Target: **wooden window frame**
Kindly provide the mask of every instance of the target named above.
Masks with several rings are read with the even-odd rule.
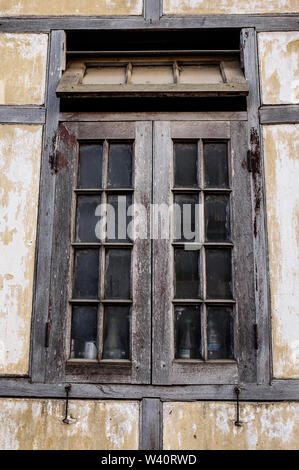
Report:
[[[48,31],[52,24],[57,28],[50,35],[48,81],[46,107],[46,114],[40,195],[35,284],[30,371],[29,374],[32,385],[16,380],[2,382],[4,390],[14,396],[51,396],[64,396],[63,387],[47,385],[42,386],[34,383],[45,381],[46,371],[47,341],[48,321],[51,310],[48,295],[50,284],[50,265],[52,244],[51,240],[54,208],[53,201],[53,189],[55,185],[55,172],[56,166],[55,149],[56,133],[59,120],[77,120],[79,116],[69,113],[59,116],[59,100],[56,96],[56,90],[59,83],[63,66],[64,31],[58,29],[67,25],[73,29],[82,29],[87,20],[71,19],[45,19],[46,23],[39,19],[35,25],[31,21],[29,30],[27,20],[19,20],[15,23],[3,24],[3,28],[31,31]],[[244,398],[261,400],[294,399],[297,395],[298,385],[296,380],[284,381],[273,379],[271,369],[271,341],[268,264],[265,230],[263,165],[261,160],[259,171],[252,177],[253,204],[255,208],[255,222],[257,234],[254,245],[255,260],[257,328],[259,333],[257,356],[257,384],[242,384]],[[256,31],[268,31],[272,24],[267,18],[254,17],[249,25],[243,18],[220,21],[212,17],[205,20],[214,27],[243,27],[241,38],[241,49],[246,79],[249,85],[248,106],[248,113],[226,113],[219,113],[222,119],[243,120],[248,118],[248,148],[250,152],[261,150],[251,138],[254,130],[260,136],[258,109],[260,105],[256,37]],[[94,398],[107,397],[116,398],[126,396],[132,398],[146,396],[174,399],[200,399],[231,400],[235,398],[233,385],[217,385],[185,386],[183,390],[179,387],[162,387],[144,386],[114,385],[113,391],[109,386],[102,386],[103,393],[91,384],[78,384],[74,389],[74,396]],[[100,19],[93,27],[123,28],[138,27],[131,20],[121,21],[116,26],[113,22],[106,25],[104,20]],[[161,19],[159,27],[166,29],[172,24],[177,26],[181,33],[185,27],[185,18],[177,18],[166,22]],[[287,18],[283,17],[274,19],[275,29],[284,30],[290,24],[294,30],[296,18],[291,18],[287,24]],[[188,23],[188,27],[202,28],[202,20],[194,18],[192,25]],[[184,113],[180,119],[194,119],[193,113]],[[207,113],[204,119],[215,119],[215,113]],[[90,120],[94,115],[85,112],[83,119]],[[157,119],[157,115],[153,113],[153,118]],[[97,119],[104,117],[102,113]],[[148,26],[153,29],[156,25]]]
[[[173,307],[178,304],[195,304],[186,300],[174,301],[173,296],[173,243],[169,240],[153,240],[153,290],[154,294],[153,299],[153,383],[167,385],[179,384],[227,384],[243,382],[256,382],[256,357],[254,343],[255,312],[252,207],[250,191],[250,176],[244,164],[247,154],[247,122],[220,121],[216,112],[215,121],[180,121],[179,113],[175,121],[162,121],[154,122],[154,165],[153,174],[154,186],[153,201],[158,204],[172,204],[172,193],[177,192],[171,185],[173,169],[173,152],[172,143],[177,139],[201,139],[205,141],[227,141],[229,149],[228,153],[231,190],[232,260],[234,295],[235,303],[222,301],[219,305],[235,305],[234,346],[236,360],[182,360],[174,359],[174,344]],[[202,306],[208,301],[203,297]],[[201,247],[209,245],[206,241]],[[169,280],[165,283],[165,274]]]
[[[223,113],[210,115],[205,113],[185,113],[183,123],[180,114],[168,113],[162,115],[163,121],[156,120],[159,114],[112,114],[106,113],[106,117],[94,115],[95,122],[90,116],[77,114],[72,122],[61,122],[59,129],[57,156],[58,156],[54,205],[55,207],[51,272],[52,276],[50,294],[51,311],[49,320],[50,328],[46,370],[46,382],[117,383],[150,383],[150,374],[154,385],[197,384],[236,384],[240,382],[256,382],[256,368],[254,342],[255,308],[254,301],[253,259],[251,265],[251,275],[244,268],[246,259],[252,257],[253,231],[250,198],[250,175],[243,163],[247,155],[247,132],[246,113],[226,113],[226,120],[223,120]],[[70,262],[72,196],[74,187],[78,142],[119,138],[131,139],[137,137],[137,128],[144,137],[135,143],[139,148],[144,144],[143,157],[140,161],[140,175],[146,175],[144,180],[135,181],[135,193],[140,201],[149,200],[153,183],[153,203],[169,202],[171,182],[169,177],[165,183],[165,176],[169,175],[169,160],[172,156],[172,138],[220,140],[230,141],[233,153],[228,152],[235,161],[234,168],[232,208],[234,213],[239,213],[245,208],[246,217],[234,226],[236,244],[240,245],[241,234],[245,242],[238,247],[236,263],[241,268],[236,270],[238,286],[244,282],[244,288],[238,290],[237,299],[243,299],[244,310],[239,300],[238,332],[235,336],[235,347],[238,361],[184,361],[173,360],[173,345],[171,315],[161,314],[161,310],[170,313],[172,276],[170,274],[166,289],[160,292],[167,264],[169,274],[173,268],[168,264],[172,261],[170,240],[152,240],[154,257],[151,262],[151,240],[136,241],[142,246],[139,260],[147,258],[149,264],[133,293],[133,298],[139,307],[139,326],[133,327],[132,334],[136,347],[131,361],[100,362],[95,364],[86,360],[66,360],[65,332],[67,323],[64,312],[71,296],[66,279],[70,279],[69,266]],[[154,266],[153,291],[157,293],[150,299],[150,267],[152,262]],[[153,321],[152,365],[150,370],[150,325]],[[153,318],[151,319],[149,304],[153,300]],[[153,120],[153,132],[158,131],[157,136],[152,135],[152,124]],[[160,159],[161,150],[167,156]],[[154,166],[152,182],[152,157]]]
[[[79,148],[79,143],[111,140],[134,141],[134,202],[145,205],[149,216],[149,208],[151,193],[151,167],[152,163],[151,146],[151,123],[143,121],[135,122],[84,122],[60,123],[57,148],[58,160],[54,203],[55,207],[53,237],[52,260],[51,268],[52,274],[50,294],[51,310],[49,342],[46,371],[46,381],[53,382],[61,381],[90,383],[94,382],[107,383],[150,383],[150,330],[151,300],[150,296],[151,288],[150,271],[143,269],[143,260],[150,258],[151,248],[150,240],[135,239],[132,248],[132,300],[110,301],[100,298],[93,301],[72,298],[72,262],[74,246],[87,247],[87,243],[74,243],[73,235],[74,205],[74,194],[76,186],[77,165]],[[131,358],[127,360],[112,361],[104,359],[100,360],[70,359],[69,354],[70,347],[68,339],[70,329],[71,305],[89,304],[101,306],[99,316],[99,324],[103,316],[103,305],[108,304],[129,304],[131,308]],[[106,246],[118,247],[118,243],[104,243],[92,244],[103,250]],[[104,189],[97,192],[111,191]]]
[[[167,96],[178,97],[182,97],[243,96],[248,95],[248,86],[241,70],[238,54],[222,56],[218,54],[212,54],[211,56],[191,57],[187,58],[183,56],[167,57],[130,57],[91,59],[92,58],[80,59],[72,59],[68,61],[66,70],[64,72],[57,88],[57,95],[63,98],[80,97],[80,98],[93,97],[153,97],[163,97]],[[161,65],[167,65],[172,67],[174,84],[132,84],[130,79],[133,65],[142,65],[146,66]],[[180,83],[180,73],[179,71],[180,65],[217,65],[223,79],[223,83],[208,83],[196,84]],[[120,85],[114,84],[86,84],[82,83],[87,68],[103,66],[115,67],[121,65],[126,68],[126,74],[125,83]]]

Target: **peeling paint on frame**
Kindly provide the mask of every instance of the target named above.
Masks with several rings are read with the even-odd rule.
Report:
[[[0,125],[0,374],[9,374],[24,375],[28,373],[33,277],[39,182],[41,146],[42,138],[42,126],[16,125]]]
[[[73,15],[78,16],[82,15],[86,16],[107,15],[113,16],[124,15],[142,15],[143,7],[143,0],[53,0],[50,2],[46,2],[43,0],[12,0],[8,3],[7,0],[0,0],[0,16],[35,16],[52,15],[56,16],[65,15]]]
[[[69,414],[72,418],[72,423],[67,425],[62,423],[65,410],[65,400],[12,399],[0,399],[0,419],[1,423],[0,444],[0,450],[125,450],[133,450],[138,449],[139,433],[139,402],[125,401],[120,402],[114,401],[69,400]]]
[[[0,55],[1,59],[0,78],[0,104],[7,105],[40,105],[44,103],[46,73],[48,36],[45,34],[34,34],[0,33]]]
[[[273,359],[274,377],[279,378],[299,378],[299,293],[298,289],[299,283],[299,194],[298,190],[299,172],[299,124],[294,125],[282,125],[264,126],[263,132],[264,138],[266,187],[268,233],[269,249],[271,297],[273,337]]]
[[[256,450],[285,449],[292,450],[299,449],[299,403],[240,403],[240,418],[243,423],[242,427],[235,427],[236,412],[235,403],[219,402],[178,403],[163,403],[163,450]]]
[[[164,0],[163,14],[175,15],[186,14],[194,15],[215,14],[248,14],[271,13],[295,13],[299,11],[298,0],[256,0],[249,2],[245,0],[213,0],[213,2],[208,2],[204,0]]]
[[[259,33],[258,38],[260,73],[262,96],[262,100],[263,104],[294,104],[299,103],[299,31],[287,32]]]

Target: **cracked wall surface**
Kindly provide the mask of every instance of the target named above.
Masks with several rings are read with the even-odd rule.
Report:
[[[36,125],[0,125],[0,374],[11,374],[24,375],[28,373],[33,281],[38,200],[42,135],[42,126]]]
[[[260,68],[262,104],[295,104],[299,103],[299,31],[289,31],[287,32],[275,32],[259,33],[258,38],[259,60]]]
[[[45,93],[45,82],[47,58],[47,48],[48,36],[45,34],[28,34],[0,33],[0,56],[1,60],[0,75],[0,105],[40,105],[44,103]]]
[[[11,399],[0,399],[0,420],[1,424],[0,441],[0,450],[124,450],[128,449],[133,450],[138,448],[139,430],[139,403],[130,401],[123,402],[111,401],[69,400],[69,410],[70,424],[63,424],[62,421],[65,415],[65,400]]]
[[[5,17],[6,16],[52,16],[68,15],[77,16],[83,15],[85,16],[108,15],[113,15],[117,16],[122,15],[141,15],[143,10],[143,0],[53,0],[49,2],[42,0],[10,0],[9,2],[6,0],[0,0],[0,15]]]
[[[298,0],[256,0],[249,2],[245,0],[213,0],[213,2],[208,2],[204,0],[164,0],[163,5],[163,13],[171,15],[191,15],[226,14],[248,14],[271,13],[294,13],[299,11]]]
[[[168,450],[231,450],[236,450],[299,449],[299,403],[240,403],[240,418],[243,423],[241,427],[236,427],[234,423],[236,419],[236,406],[234,402],[198,402],[186,403],[177,402],[163,404],[163,449]]]

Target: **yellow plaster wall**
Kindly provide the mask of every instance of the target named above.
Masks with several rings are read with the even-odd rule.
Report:
[[[201,0],[164,0],[163,13],[167,15],[182,15],[219,14],[248,14],[271,13],[294,13],[299,11],[299,7],[298,0],[254,0],[250,1],[244,0],[215,0],[211,1]]]
[[[69,425],[61,423],[65,413],[65,400],[12,399],[0,399],[0,421],[1,425],[0,440],[0,450],[97,450],[102,449],[111,450],[138,449],[139,431],[139,403],[130,401],[123,402],[111,401],[105,401],[69,400],[69,414],[72,418]]]
[[[42,126],[36,125],[0,125],[0,374],[28,374],[28,368],[32,298],[36,230],[39,184],[42,135]]]
[[[298,189],[299,175],[299,124],[294,125],[280,125],[264,126],[263,132],[265,155],[266,195],[270,266],[271,299],[272,315],[274,376],[280,378],[299,378],[299,243],[299,193]]]
[[[236,419],[236,410],[235,403],[217,402],[204,402],[178,403],[164,403],[163,410],[163,449],[168,450],[180,450],[184,449],[193,450],[240,450],[299,449],[299,403],[240,403],[240,418],[243,423],[243,427],[237,427],[233,424]]]
[[[47,56],[47,44],[48,38],[46,34],[28,34],[0,33],[0,40],[0,105],[39,105],[44,103]]]
[[[109,15],[141,15],[143,11],[143,0],[54,0],[50,1],[40,0],[0,0],[0,16],[43,16],[51,15],[55,16],[66,15],[84,16]]]
[[[276,32],[258,33],[258,39],[259,57],[262,99],[263,104],[294,104],[299,103],[299,31],[292,31],[288,32]]]

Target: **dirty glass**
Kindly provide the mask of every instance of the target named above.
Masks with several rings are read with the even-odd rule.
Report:
[[[103,148],[103,144],[80,144],[79,153],[78,183],[78,188],[102,188],[102,168]]]
[[[71,341],[71,345],[70,358],[96,359],[98,354],[97,345],[97,306],[82,305],[73,307],[72,316]]]
[[[186,250],[182,248],[176,248],[174,253],[175,263],[175,297],[179,299],[186,298],[192,299],[200,297],[200,250]]]
[[[76,242],[88,243],[91,242],[100,242],[96,235],[96,226],[99,220],[99,217],[95,215],[96,209],[101,202],[100,196],[96,195],[78,195],[77,198],[76,225]]]
[[[105,274],[105,299],[130,299],[131,297],[130,287],[131,267],[131,249],[113,249],[106,249]]]
[[[201,358],[201,331],[200,310],[200,306],[176,306],[174,314],[175,316],[175,359],[197,359]]]
[[[74,268],[73,298],[82,299],[94,299],[98,298],[99,272],[99,250],[95,249],[79,249],[75,251]]]
[[[231,256],[231,249],[222,249],[218,248],[216,249],[206,249],[206,270],[207,292],[207,298],[222,299],[228,299],[232,298],[232,279]]]
[[[121,305],[105,306],[104,323],[103,346],[102,359],[129,359],[130,353],[130,307]]]
[[[208,188],[225,188],[229,186],[228,159],[228,150],[226,142],[222,142],[210,143],[206,142],[203,147],[204,157],[204,164],[205,186]]]
[[[109,146],[108,171],[108,188],[130,188],[132,185],[132,144],[128,143],[111,143]]]
[[[207,306],[207,327],[208,349],[208,359],[233,359],[233,323],[232,308],[221,306]]]
[[[215,242],[226,242],[230,241],[230,212],[229,195],[210,194],[206,194],[205,197],[205,237],[206,241]]]
[[[175,187],[181,187],[190,188],[198,186],[198,179],[197,172],[198,174],[197,151],[197,143],[180,143],[176,142],[178,143],[174,143],[174,183]]]

